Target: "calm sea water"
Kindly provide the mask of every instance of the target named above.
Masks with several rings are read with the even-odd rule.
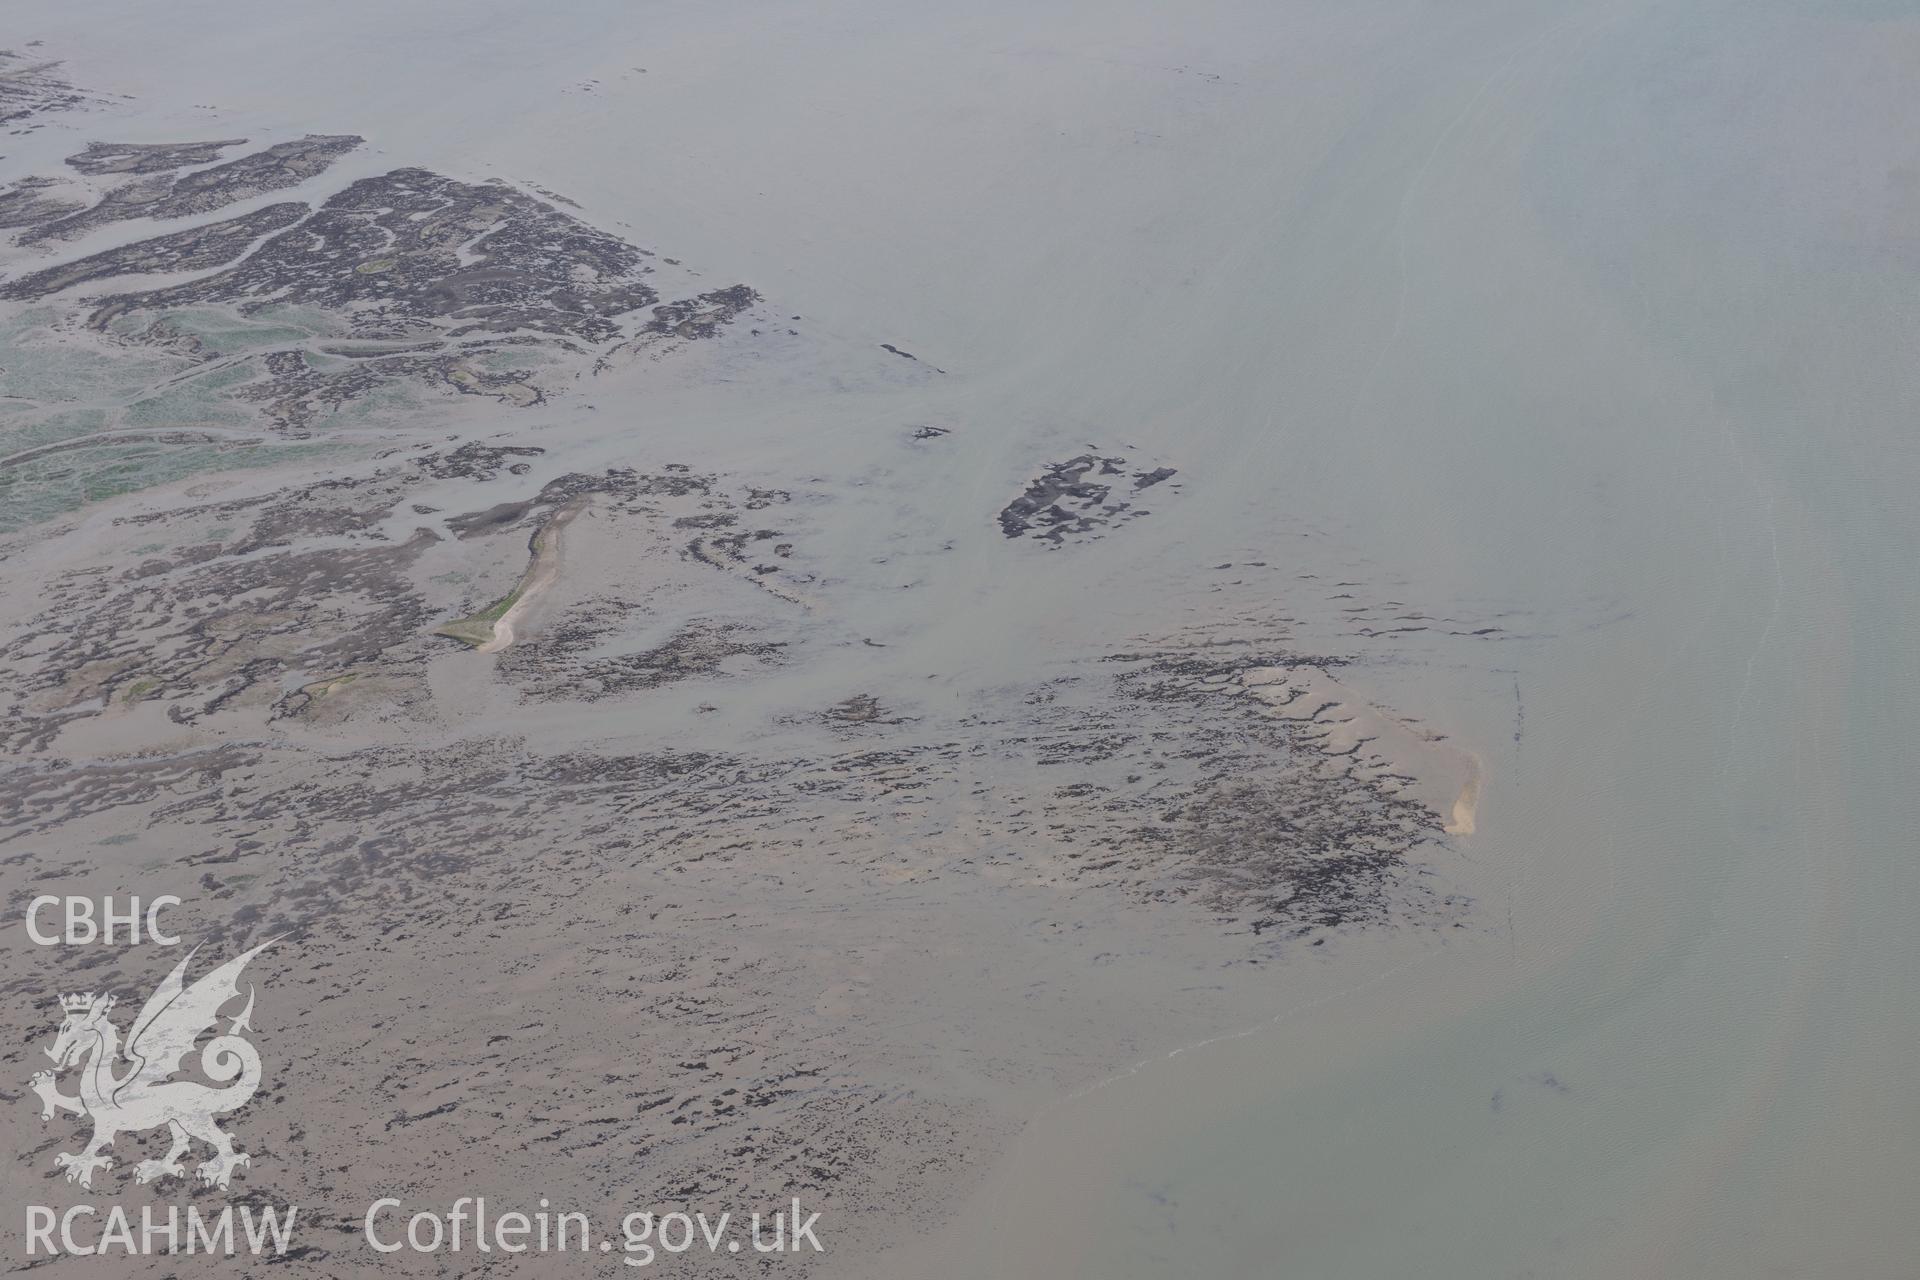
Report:
[[[1239,516],[1266,508],[1328,522],[1431,599],[1512,607],[1529,633],[1484,663],[1440,651],[1381,690],[1486,750],[1491,779],[1464,878],[1490,936],[1436,950],[1399,942],[1301,976],[1264,1029],[1159,1060],[1044,1114],[926,1264],[1003,1275],[1382,1277],[1909,1276],[1920,1266],[1920,1116],[1910,1082],[1920,1045],[1920,865],[1915,858],[1919,592],[1920,136],[1911,74],[1920,25],[1910,5],[1381,6],[1372,35],[1312,27],[1363,88],[1267,95],[1220,119],[1202,220],[1223,239],[1174,309],[1210,339],[1118,379],[1142,396],[1197,363],[1186,429],[1235,472]],[[1312,166],[1260,163],[1316,128],[1325,140]]]

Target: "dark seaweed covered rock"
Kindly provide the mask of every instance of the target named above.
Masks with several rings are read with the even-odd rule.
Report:
[[[998,518],[1002,533],[1009,538],[1030,536],[1057,546],[1071,540],[1090,540],[1109,527],[1146,513],[1129,498],[1115,494],[1127,479],[1127,458],[1088,453],[1048,465],[1021,493],[1000,511]],[[1128,491],[1137,492],[1175,476],[1171,467],[1135,472]]]

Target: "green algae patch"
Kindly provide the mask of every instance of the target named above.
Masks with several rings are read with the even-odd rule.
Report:
[[[326,696],[337,692],[361,678],[363,673],[356,671],[350,671],[339,675],[324,678],[302,687],[302,691],[315,698]]]
[[[483,646],[493,638],[495,625],[524,594],[525,587],[523,583],[485,610],[444,624],[434,630],[433,634],[449,637],[476,648]]]

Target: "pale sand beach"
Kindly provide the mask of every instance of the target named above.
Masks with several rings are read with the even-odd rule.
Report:
[[[531,546],[532,556],[525,575],[515,589],[513,603],[493,622],[491,637],[475,648],[478,653],[496,653],[509,647],[515,640],[515,624],[533,609],[560,573],[562,534],[565,527],[588,503],[583,499],[559,509],[533,536]]]

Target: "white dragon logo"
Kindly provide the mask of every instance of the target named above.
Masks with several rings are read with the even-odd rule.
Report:
[[[123,1058],[119,1030],[106,1016],[116,1002],[112,995],[71,995],[60,998],[65,1018],[48,1054],[57,1069],[35,1073],[29,1083],[43,1103],[43,1122],[60,1110],[88,1115],[94,1122],[93,1134],[81,1153],[55,1156],[68,1181],[90,1188],[94,1170],[113,1167],[113,1159],[103,1154],[119,1134],[168,1126],[173,1142],[164,1158],[141,1160],[136,1167],[137,1183],[186,1174],[180,1159],[195,1138],[215,1148],[213,1155],[198,1166],[195,1176],[206,1185],[228,1188],[234,1169],[250,1163],[248,1155],[234,1151],[232,1138],[214,1124],[214,1117],[237,1110],[252,1100],[262,1077],[257,1050],[239,1033],[249,1030],[254,996],[249,987],[245,1008],[230,1019],[228,1032],[207,1042],[198,1062],[204,1076],[227,1087],[217,1088],[191,1080],[172,1080],[203,1033],[216,1028],[220,1009],[240,994],[237,979],[249,960],[279,939],[272,939],[224,963],[187,987],[182,979],[197,947],[182,960],[147,1000],[129,1028],[124,1053],[125,1073],[116,1075],[116,1064]],[[56,1074],[80,1063],[79,1094],[66,1096],[57,1089]]]

